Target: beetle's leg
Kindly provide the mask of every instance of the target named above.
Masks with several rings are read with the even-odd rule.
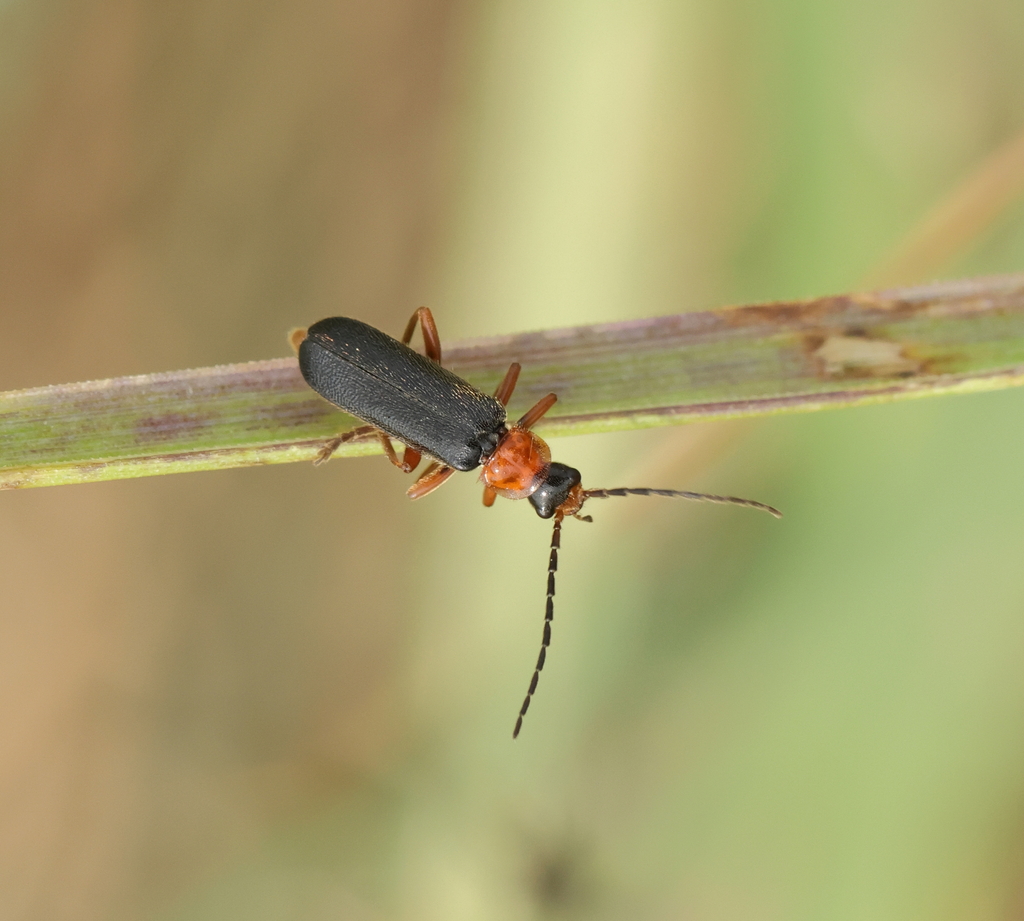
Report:
[[[421,459],[421,455],[419,451],[409,446],[405,447],[403,458],[399,459],[392,445],[390,437],[382,431],[378,431],[379,438],[385,454],[390,462],[405,473],[411,472],[419,463]]]
[[[341,445],[349,441],[365,438],[378,430],[374,426],[364,425],[341,434],[324,443],[313,462],[316,467],[326,462],[336,451]]]
[[[550,393],[536,403],[524,416],[520,418],[516,424],[516,428],[527,430],[539,421],[550,408],[555,404],[557,397],[554,393]]]
[[[421,498],[438,488],[455,472],[454,468],[435,462],[430,465],[416,482],[407,491],[407,495],[412,499]]]
[[[424,306],[419,308],[411,317],[403,336],[402,343],[406,345],[410,344],[418,320],[421,328],[426,356],[439,364],[441,363],[441,345],[437,329],[430,309]]]
[[[421,452],[409,446],[405,446],[401,468],[405,472],[411,472],[419,465],[422,456]]]
[[[497,492],[489,485],[485,485],[483,491],[483,505],[488,508],[493,506],[497,496]]]
[[[326,462],[342,444],[355,440],[362,439],[373,434],[378,436],[385,454],[391,463],[406,473],[411,472],[420,463],[421,455],[416,449],[406,446],[402,460],[397,456],[390,439],[385,433],[373,426],[365,425],[341,434],[327,441],[322,447],[314,461],[314,465],[318,466]]]
[[[515,388],[521,368],[519,363],[513,362],[510,366],[504,378],[494,394],[495,398],[506,407]]]

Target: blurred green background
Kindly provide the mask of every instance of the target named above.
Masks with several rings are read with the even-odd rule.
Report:
[[[380,457],[5,493],[0,504],[0,919],[228,919],[1008,919],[1024,917],[1024,392],[1010,391],[768,420],[566,439],[552,448],[593,486],[642,485],[727,491],[780,505],[787,518],[637,499],[599,505],[594,526],[566,523],[551,657],[521,739],[509,738],[540,640],[549,527],[519,503],[482,509],[476,479],[462,476],[420,504],[405,500],[403,478]],[[1017,0],[632,0],[628,2],[449,2],[6,0],[0,6],[0,390],[285,355],[287,329],[342,312],[396,333],[417,305],[431,304],[446,339],[855,290],[965,175],[1024,127],[1024,6]],[[1015,205],[934,273],[944,278],[1024,268],[1024,208]]]

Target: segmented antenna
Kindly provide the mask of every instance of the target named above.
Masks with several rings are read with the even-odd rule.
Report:
[[[625,497],[631,495],[676,498],[720,504],[730,504],[764,511],[777,518],[782,518],[782,513],[774,507],[752,500],[729,496],[724,496],[686,491],[645,488],[615,488],[605,489],[582,490],[580,503],[575,505],[576,510],[572,516],[585,521],[591,521],[590,516],[582,516],[577,513],[586,500],[593,498]],[[560,547],[560,537],[564,512],[558,511],[555,515],[550,549],[545,616],[541,649],[529,687],[518,716],[513,733],[513,739],[517,738],[539,681],[540,673],[545,664],[547,650],[551,641],[551,626],[553,619],[553,601],[555,593],[555,576],[558,566],[558,551]]]
[[[612,489],[595,489],[583,491],[584,499],[597,498],[620,497],[632,495],[677,498],[721,504],[729,504],[752,508],[764,511],[777,518],[782,518],[782,513],[774,507],[756,501],[729,496],[723,496],[685,491],[669,490],[646,488],[616,488]]]
[[[562,524],[562,515],[556,513],[550,551],[547,585],[547,594],[542,643],[538,659],[532,678],[513,731],[513,740],[517,737],[520,732],[524,718],[537,687],[540,673],[544,666],[546,658],[546,653],[551,641],[551,625],[553,618],[553,600],[555,593],[555,575],[558,564],[558,551],[560,547],[560,536]]]

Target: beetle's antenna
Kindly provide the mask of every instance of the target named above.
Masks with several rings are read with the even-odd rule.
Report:
[[[655,496],[684,499],[721,504],[731,504],[765,511],[776,518],[781,518],[782,514],[779,510],[769,505],[752,500],[728,496],[724,496],[683,491],[646,488],[615,488],[613,489],[592,489],[583,491],[584,500],[594,498],[622,497],[631,495],[644,496]]]
[[[513,731],[513,740],[519,735],[523,721],[537,687],[540,673],[544,666],[546,658],[546,653],[551,641],[551,625],[553,618],[553,600],[555,593],[555,575],[558,565],[558,551],[560,547],[560,536],[562,524],[562,515],[556,512],[550,550],[548,573],[546,605],[541,648],[532,678]]]

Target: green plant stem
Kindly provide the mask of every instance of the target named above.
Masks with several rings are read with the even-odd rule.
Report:
[[[538,429],[545,437],[844,406],[947,393],[998,389],[1024,383],[1024,275],[940,283],[885,292],[731,308],[611,324],[552,330],[445,344],[445,364],[483,390],[493,390],[513,359],[524,368],[510,411],[512,418],[551,390],[560,400]],[[359,424],[315,395],[303,382],[294,357],[0,393],[0,488],[54,485],[228,467],[312,460],[323,440]],[[380,443],[374,439],[345,443],[337,456],[380,453]]]

